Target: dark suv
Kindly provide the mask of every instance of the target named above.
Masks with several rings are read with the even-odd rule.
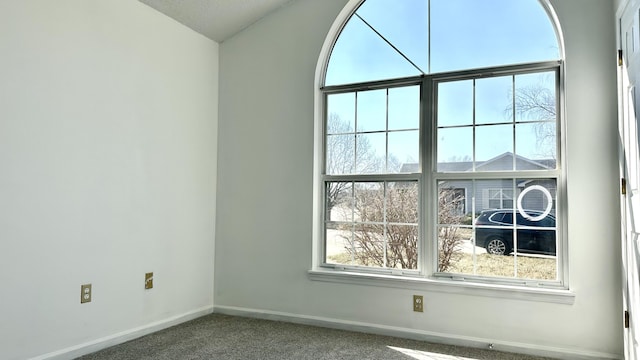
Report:
[[[508,255],[513,251],[514,213],[516,218],[517,244],[517,251],[524,253],[534,253],[550,255],[556,255],[556,220],[554,215],[550,214],[543,216],[542,211],[525,210],[526,217],[516,210],[508,209],[484,210],[475,221],[475,244],[486,249],[489,254],[502,255]]]

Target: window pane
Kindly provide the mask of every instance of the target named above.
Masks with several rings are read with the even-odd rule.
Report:
[[[513,122],[512,97],[513,76],[507,76],[505,77],[499,77],[480,79],[476,80],[476,123],[478,124]]]
[[[487,204],[503,204],[502,208],[480,211],[474,222],[473,241],[468,243],[451,235],[464,230],[466,226],[441,226],[439,232],[439,271],[485,276],[513,277],[521,279],[557,280],[556,240],[555,199],[556,179],[523,179],[511,180],[475,180],[475,204],[479,204],[480,209]],[[514,199],[514,184],[517,194]],[[446,253],[448,248],[451,254]]]
[[[437,139],[438,143],[437,148],[437,170],[441,172],[464,172],[473,170],[473,132],[472,127],[462,127],[458,128],[450,128],[438,129]]]
[[[327,204],[328,220],[325,227],[326,245],[326,262],[331,263],[365,266],[411,269],[417,269],[418,229],[418,181],[404,181],[387,183],[382,182],[373,182],[331,182],[327,182],[327,193],[338,193],[334,198],[340,199]]]
[[[426,73],[428,69],[428,1],[422,0],[394,0],[391,7],[388,0],[367,0],[357,11],[358,16],[359,15],[386,39],[399,49],[400,51]]]
[[[541,280],[557,280],[557,259],[548,257],[539,257],[527,255],[518,255],[515,259],[517,262],[518,278]]]
[[[326,245],[325,249],[326,255],[326,262],[336,264],[353,265],[354,263],[350,252],[347,250],[351,248],[353,241],[353,233],[352,224],[333,224],[333,226],[327,226],[325,233]]]
[[[334,46],[328,65],[325,86],[369,81],[484,67],[560,59],[558,40],[554,27],[542,5],[536,0],[481,0],[397,0],[392,3],[385,0],[369,0],[364,2],[346,24]]]
[[[558,41],[554,29],[546,12],[537,0],[486,0],[482,1],[472,0],[431,0],[431,73],[509,64],[559,59]]]
[[[370,134],[358,134],[356,140],[357,145],[356,154],[356,173],[361,174],[381,173],[385,171],[386,143],[386,137],[385,133],[374,133]]]
[[[531,233],[535,233],[536,239],[547,245],[549,241],[542,241],[542,232],[552,233],[553,229],[538,227],[533,228],[530,222],[526,227],[521,217],[517,224],[515,220],[518,211],[514,206],[517,196],[514,199],[514,188],[529,180],[500,179],[488,180],[454,180],[439,181],[438,270],[442,272],[465,274],[482,276],[536,279],[555,279],[557,273],[555,263],[547,260],[548,256],[532,247]],[[456,218],[455,195],[464,193],[473,194],[473,199],[467,200],[475,209],[476,218],[473,220],[469,217]],[[554,184],[552,179],[536,180],[535,184],[546,183]],[[528,238],[523,238],[525,231],[529,231]],[[517,257],[509,256],[512,252]],[[531,260],[532,256],[538,259]]]
[[[557,145],[556,134],[556,126],[555,122],[537,122],[533,123],[516,124],[516,153],[519,157],[516,163],[516,170],[547,170],[556,168],[556,149]]]
[[[356,150],[355,135],[327,135],[327,148],[326,173],[331,175],[350,174],[354,172],[355,168],[355,152]],[[360,143],[359,146],[363,146]]]
[[[556,234],[555,230],[549,230],[548,229],[532,228],[521,229],[517,230],[517,251],[520,255],[524,253],[531,254],[537,254],[550,255],[554,256],[556,253]]]
[[[557,232],[555,212],[557,181],[554,179],[517,179],[516,186],[518,194],[516,204],[516,230],[517,240],[516,253],[518,257],[518,277],[525,278],[547,280],[555,280],[557,276]]]
[[[556,179],[505,179],[503,180],[475,180],[475,202],[479,211],[474,222],[474,235],[475,247],[472,253],[477,255],[473,261],[476,275],[503,276],[532,279],[557,279],[557,268],[555,259],[556,248],[555,196]],[[457,270],[467,272],[471,271],[471,266],[461,265]],[[505,261],[504,256],[513,253],[516,257],[509,256],[512,260]]]
[[[391,268],[410,269],[417,269],[418,254],[418,229],[417,225],[389,225],[387,228],[387,247],[386,251],[387,257],[387,262],[386,266]]]
[[[557,183],[556,179],[516,179],[516,204],[520,214],[525,220],[530,220],[536,222],[533,226],[543,226],[537,221],[551,221],[551,223],[544,223],[548,226],[555,226],[555,215],[556,203]],[[544,213],[552,217],[546,220],[546,216],[539,216]],[[522,225],[530,224],[519,221]]]
[[[388,159],[388,168],[387,172],[392,173],[402,172],[402,168],[407,169],[407,164],[412,165],[414,163],[417,171],[419,155],[419,131],[410,131],[390,132],[388,135],[389,150]]]
[[[383,222],[385,209],[384,207],[385,191],[383,182],[360,182],[355,184],[355,221],[362,222]]]
[[[466,258],[468,254],[473,254],[473,248],[469,245],[472,232],[469,228],[454,226],[438,226],[438,272],[459,272],[459,268],[464,266],[464,262],[470,262]]]
[[[515,76],[515,95],[516,121],[555,121],[557,116],[556,101],[556,85],[555,72],[546,72],[542,73],[538,73],[519,75]]]
[[[463,81],[444,82],[437,85],[438,108],[437,109],[437,121],[439,127],[461,125],[469,125],[473,123],[473,80],[465,80]]]
[[[476,271],[475,275],[495,277],[515,277],[516,265],[516,257],[508,256],[485,254],[481,254],[477,256],[475,263]]]
[[[327,124],[327,134],[336,134],[353,133],[355,126],[355,93],[346,93],[342,94],[327,95],[327,111],[328,115]]]
[[[420,86],[412,86],[410,87],[405,87],[389,89],[388,100],[388,112],[389,122],[388,126],[389,130],[418,129],[419,127],[420,99]]]
[[[418,183],[414,181],[415,182],[396,182],[388,184],[386,204],[386,221],[390,223],[411,224],[415,224],[417,227],[418,219]]]
[[[372,131],[382,131],[386,130],[386,89],[383,90],[367,91],[357,93],[357,132]]]
[[[356,16],[352,16],[338,38],[332,52],[328,65],[325,85],[332,85],[353,83],[420,75],[420,71],[413,66],[361,20]]]
[[[384,225],[358,224],[354,232],[353,247],[349,249],[349,250],[357,265],[376,267],[384,267],[386,263],[385,253],[386,243],[384,240]]]
[[[496,209],[513,209],[512,205],[513,203],[514,179],[492,179],[490,180],[476,180],[474,183],[474,189],[472,190],[474,195],[474,213],[477,215],[485,210]]]
[[[466,196],[473,193],[473,184],[471,180],[448,180],[438,182],[438,223],[442,225],[471,225],[472,218],[469,213],[471,212],[471,199]]]
[[[476,128],[476,171],[491,171],[514,170],[513,143],[513,124],[507,125],[489,125]]]
[[[326,182],[326,217],[327,221],[338,221],[340,222],[353,221],[353,186],[351,182]]]

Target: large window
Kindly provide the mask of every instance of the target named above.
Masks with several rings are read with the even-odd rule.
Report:
[[[342,270],[475,280],[565,286],[562,271],[565,259],[562,228],[563,181],[560,98],[562,67],[558,37],[545,7],[537,0],[369,0],[362,2],[343,27],[327,63],[324,87],[322,160],[320,166],[321,197],[322,249],[318,254],[320,266]]]

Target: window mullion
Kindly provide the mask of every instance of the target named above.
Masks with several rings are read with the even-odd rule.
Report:
[[[419,238],[419,270],[426,275],[430,275],[435,272],[437,261],[437,233],[434,228],[435,220],[433,201],[429,200],[433,198],[433,172],[435,168],[437,152],[435,139],[437,128],[437,100],[434,82],[431,77],[425,77],[423,82],[421,91],[420,112],[421,119],[420,128],[420,163],[422,178],[420,189],[419,229],[420,233]]]
[[[515,74],[512,77],[512,86],[511,90],[512,98],[512,119],[513,127],[512,131],[513,135],[513,164],[512,169],[517,170],[517,153],[516,130],[516,110],[517,112],[516,105],[516,95],[515,78]]]
[[[387,87],[386,91],[385,104],[385,169],[388,174],[389,172],[389,90]]]
[[[354,135],[353,133],[354,139],[354,148],[353,169],[353,173],[357,173],[358,161],[357,162],[358,156],[358,124],[359,120],[358,115],[359,117],[358,106],[358,98],[359,92],[356,91],[354,94],[354,102],[355,100],[354,109]]]
[[[383,240],[384,245],[383,252],[383,265],[385,268],[388,267],[388,253],[387,255],[389,241],[387,227],[388,223],[387,218],[387,212],[388,194],[387,190],[388,188],[388,184],[385,180],[383,183],[383,217],[382,221],[383,231]]]
[[[473,83],[472,114],[472,173],[476,173],[477,160],[476,147],[477,141],[476,137],[477,133],[476,131],[477,127],[476,120],[476,80],[478,79],[473,79]]]

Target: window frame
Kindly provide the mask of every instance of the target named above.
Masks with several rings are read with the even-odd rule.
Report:
[[[321,87],[321,139],[320,153],[316,160],[316,179],[320,186],[319,199],[316,203],[314,223],[316,243],[310,275],[312,279],[327,280],[329,274],[339,275],[343,283],[345,275],[354,276],[354,280],[364,275],[373,277],[387,284],[388,277],[401,278],[421,284],[436,282],[440,283],[454,281],[474,287],[481,285],[516,288],[536,288],[544,292],[550,290],[568,290],[567,241],[566,230],[565,167],[563,163],[564,145],[564,115],[563,97],[564,61],[558,60],[543,62],[467,70],[436,74],[426,74],[414,77]],[[443,273],[437,273],[438,254],[437,227],[437,202],[428,200],[437,196],[439,181],[467,179],[472,180],[494,179],[498,178],[529,179],[557,179],[556,202],[557,281],[528,280],[517,278],[495,278],[484,276]],[[437,104],[436,83],[461,79],[478,79],[503,75],[516,75],[554,70],[556,74],[556,105],[557,109],[556,128],[556,168],[550,171],[528,170],[466,172],[437,172],[436,116]],[[419,237],[418,242],[418,270],[407,270],[365,267],[327,263],[327,244],[325,236],[326,222],[326,183],[332,181],[417,181],[419,185],[418,214]],[[419,171],[414,173],[356,174],[347,175],[326,175],[326,164],[328,95],[415,85],[420,85]],[[552,301],[566,302],[566,293],[557,299],[558,293],[553,293]]]
[[[568,278],[568,263],[566,221],[566,167],[564,163],[565,143],[564,139],[565,129],[565,120],[563,96],[564,82],[564,60],[551,61],[492,67],[479,69],[471,69],[447,73],[424,75],[432,79],[431,90],[433,95],[429,98],[432,103],[430,110],[431,114],[431,124],[427,118],[423,124],[431,130],[430,139],[433,149],[431,153],[423,152],[422,155],[432,163],[426,167],[430,172],[424,183],[431,182],[430,188],[425,189],[427,196],[436,193],[439,181],[456,180],[481,180],[514,179],[514,197],[516,192],[515,185],[518,179],[556,179],[556,185],[556,267],[557,279],[553,281],[549,280],[533,280],[517,278],[492,277],[476,275],[449,273],[442,273],[428,269],[424,276],[439,279],[451,279],[483,283],[498,284],[509,284],[531,286],[545,288],[569,289]],[[438,108],[436,83],[463,80],[476,80],[486,78],[502,76],[513,76],[531,73],[540,73],[550,71],[555,71],[556,109],[556,169],[544,170],[518,170],[515,164],[515,153],[513,170],[454,172],[439,172],[437,168],[437,112]],[[432,254],[432,263],[427,265],[432,269],[436,269],[438,261],[437,220],[437,203],[433,202],[427,211],[431,213],[424,224],[419,224],[430,228],[429,238],[421,240],[429,243]],[[514,124],[523,121],[514,120]]]
[[[320,268],[331,269],[339,271],[345,270],[369,273],[420,276],[422,272],[420,266],[423,262],[423,245],[418,244],[418,269],[414,270],[407,269],[397,270],[386,268],[377,268],[352,265],[331,264],[326,262],[327,256],[326,226],[327,220],[326,197],[326,183],[331,182],[391,182],[414,181],[418,183],[419,198],[418,219],[418,232],[419,242],[424,237],[423,228],[422,201],[423,183],[422,174],[418,172],[410,173],[355,174],[333,175],[326,175],[327,135],[328,103],[327,99],[329,95],[354,92],[397,88],[420,85],[420,102],[422,102],[425,77],[421,76],[377,81],[366,83],[360,83],[322,87],[323,110],[321,159],[320,163],[321,167],[321,192],[320,211],[321,217],[319,221],[322,233],[320,238],[321,248],[318,261]],[[420,104],[419,137],[419,143],[423,143],[423,123],[422,104]],[[420,162],[419,168],[423,167]]]

